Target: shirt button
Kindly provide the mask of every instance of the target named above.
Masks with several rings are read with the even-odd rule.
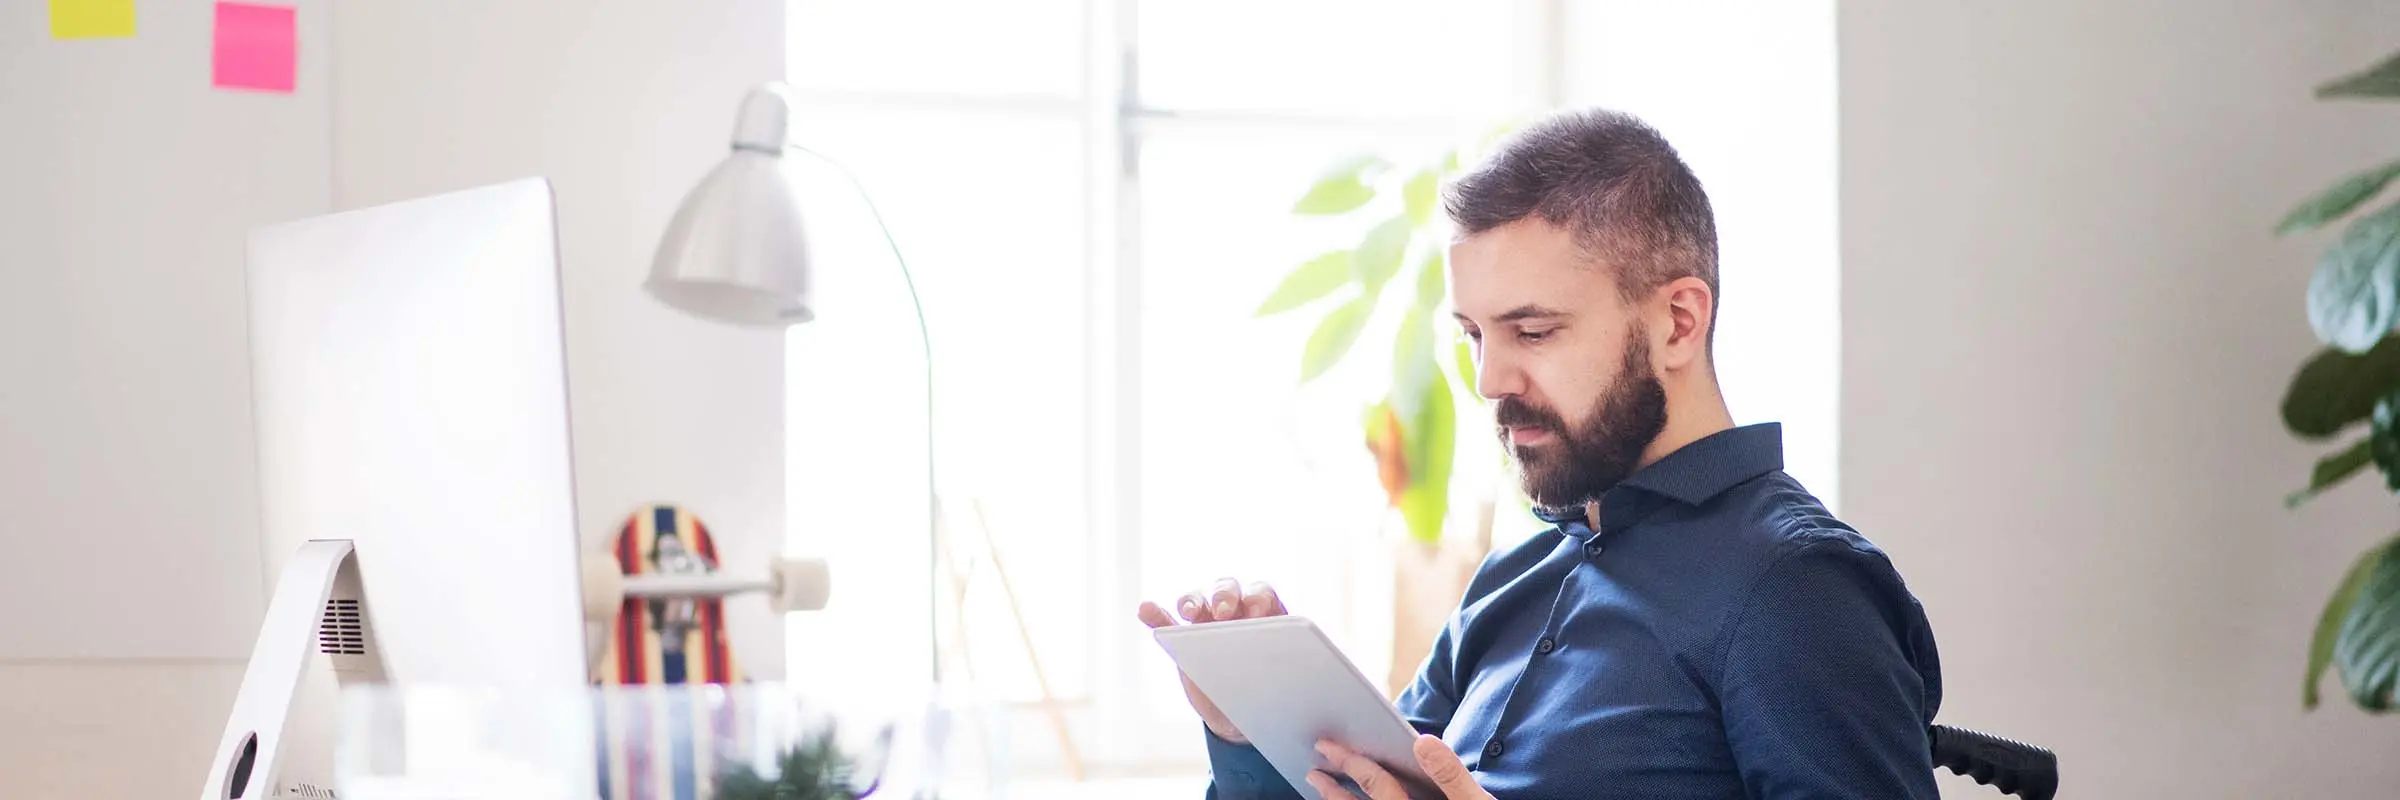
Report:
[[[1484,758],[1489,759],[1496,759],[1501,756],[1504,751],[1504,747],[1500,741],[1494,740],[1487,744],[1483,751]]]
[[[1604,548],[1599,542],[1594,541],[1586,544],[1584,551],[1588,557],[1597,558],[1602,554]]]
[[[1547,654],[1552,652],[1556,646],[1554,639],[1545,637],[1538,641],[1535,649],[1538,654]]]

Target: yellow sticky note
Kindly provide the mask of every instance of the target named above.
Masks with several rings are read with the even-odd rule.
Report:
[[[57,39],[116,38],[132,37],[135,32],[135,17],[134,0],[48,0],[52,36]]]

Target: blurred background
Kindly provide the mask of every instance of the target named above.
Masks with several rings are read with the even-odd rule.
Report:
[[[1710,191],[1723,241],[1719,374],[1738,422],[1782,421],[1789,471],[1890,554],[1930,614],[1944,660],[1943,722],[1999,732],[2058,751],[2070,797],[2390,797],[2400,793],[2400,721],[2362,709],[2331,673],[2313,711],[2301,691],[2326,600],[2400,516],[2373,476],[2287,508],[2325,448],[2296,440],[2277,413],[2295,369],[2321,347],[2308,306],[2312,268],[2342,227],[2276,232],[2285,213],[2331,183],[2393,157],[2400,117],[2390,105],[2314,94],[2400,50],[2400,7],[2363,0],[1933,3],[1886,0],[1278,0],[718,0],[597,6],[560,0],[295,0],[296,78],[285,91],[228,91],[209,82],[211,3],[141,0],[134,36],[62,39],[36,2],[0,8],[0,481],[0,768],[22,797],[179,796],[201,780],[265,604],[244,330],[243,240],[253,226],[531,175],[549,177],[558,194],[579,513],[591,543],[639,504],[672,500],[708,519],[730,561],[821,554],[835,566],[830,607],[786,618],[732,605],[735,646],[753,673],[839,693],[913,692],[938,645],[947,684],[1001,706],[1020,797],[1197,797],[1206,775],[1199,728],[1133,608],[1229,576],[1272,582],[1376,678],[1405,682],[1483,552],[1541,531],[1515,492],[1438,301],[1439,216],[1424,192],[1511,124],[1547,110],[1601,105],[1642,115],[1678,147]],[[669,214],[724,148],[743,92],[774,79],[792,85],[794,141],[853,171],[864,193],[827,181],[815,246],[861,268],[820,272],[818,323],[766,335],[677,316],[637,290]],[[863,197],[879,208],[921,289],[932,360],[939,542],[925,540],[926,370],[908,300]],[[1996,796],[1945,773],[1946,797]]]

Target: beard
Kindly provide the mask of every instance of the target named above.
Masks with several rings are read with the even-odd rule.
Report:
[[[1668,420],[1663,386],[1651,366],[1642,325],[1632,325],[1618,376],[1590,411],[1584,424],[1571,430],[1556,410],[1534,406],[1512,396],[1496,401],[1494,410],[1504,449],[1519,463],[1523,488],[1536,505],[1552,508],[1574,507],[1596,500],[1638,468],[1643,451],[1659,436]],[[1551,435],[1546,440],[1522,447],[1507,440],[1509,427],[1544,430]]]

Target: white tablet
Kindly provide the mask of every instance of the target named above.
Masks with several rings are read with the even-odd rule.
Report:
[[[1330,767],[1315,749],[1316,742],[1329,738],[1377,761],[1410,786],[1410,797],[1439,799],[1413,757],[1414,730],[1374,684],[1308,619],[1296,615],[1181,625],[1155,629],[1154,636],[1172,659],[1302,796],[1314,800],[1321,796],[1305,782],[1308,771]]]

